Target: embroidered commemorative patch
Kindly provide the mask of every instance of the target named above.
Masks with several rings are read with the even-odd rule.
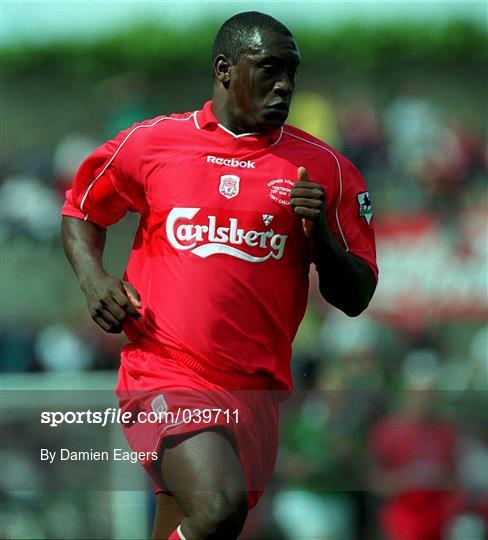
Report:
[[[269,197],[276,202],[286,205],[290,205],[290,193],[294,183],[293,181],[286,179],[277,179],[270,181],[267,185],[270,189],[269,193]]]

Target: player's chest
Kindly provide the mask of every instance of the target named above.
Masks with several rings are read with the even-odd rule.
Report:
[[[255,208],[256,204],[263,205],[270,203],[277,203],[285,206],[289,206],[289,192],[296,176],[296,167],[284,160],[276,161],[265,156],[255,156],[251,154],[234,156],[226,153],[216,153],[201,152],[174,156],[165,161],[153,163],[152,173],[146,177],[147,194],[151,205],[157,210],[167,208],[168,204],[186,204],[190,202],[197,205],[248,208]]]
[[[290,205],[290,192],[296,177],[296,166],[284,160],[278,160],[262,154],[247,154],[233,155],[229,153],[205,151],[172,155],[168,159],[152,164],[151,173],[146,178],[147,197],[153,214],[165,213],[172,208],[198,208],[219,211],[226,213],[253,213],[261,220],[263,214],[269,214],[276,218],[295,221]]]
[[[290,203],[290,192],[296,177],[296,167],[283,159],[273,159],[263,153],[234,155],[222,152],[198,152],[173,154],[170,158],[152,165],[150,174],[145,179],[147,199],[150,207],[147,222],[147,232],[153,239],[160,238],[165,247],[179,253],[190,253],[204,258],[216,254],[225,254],[250,262],[258,262],[281,259],[292,243],[304,241],[300,221],[293,213]],[[292,249],[297,255],[300,250]]]

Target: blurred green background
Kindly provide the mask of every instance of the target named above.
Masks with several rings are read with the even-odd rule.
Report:
[[[105,335],[91,322],[74,275],[64,259],[59,238],[59,212],[64,193],[82,159],[99,144],[136,121],[156,115],[198,109],[211,94],[211,42],[219,26],[229,15],[254,8],[277,17],[294,32],[303,59],[289,122],[311,132],[344,153],[363,173],[374,203],[380,273],[378,291],[368,311],[355,320],[340,315],[318,298],[313,278],[309,309],[294,346],[295,395],[283,406],[282,443],[276,474],[268,493],[250,516],[242,538],[337,540],[480,540],[486,537],[488,513],[488,391],[486,136],[487,5],[483,2],[157,2],[29,2],[4,2],[1,6],[2,54],[2,150],[0,161],[1,320],[0,341],[3,389],[25,388],[31,392],[54,387],[86,389],[112,384],[123,338]],[[14,397],[3,402],[2,418],[7,434],[1,452],[17,454],[16,469],[0,477],[1,538],[137,538],[147,534],[153,508],[149,492],[95,492],[97,479],[87,476],[87,492],[46,492],[49,479],[38,472],[28,444],[29,406],[20,414]],[[106,265],[113,274],[122,274],[137,223],[134,215],[109,230]],[[27,477],[37,490],[21,491]],[[139,518],[127,521],[128,509]]]

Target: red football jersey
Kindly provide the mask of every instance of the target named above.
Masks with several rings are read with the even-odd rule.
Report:
[[[319,140],[295,128],[286,125],[272,133],[235,135],[217,122],[210,101],[201,110],[180,115],[163,116],[136,124],[93,152],[81,165],[62,211],[63,215],[88,220],[106,228],[121,219],[128,210],[140,212],[141,220],[124,278],[134,285],[142,297],[141,320],[127,319],[124,330],[131,341],[175,358],[204,375],[209,370],[271,374],[280,387],[291,388],[290,356],[291,344],[306,309],[309,267],[311,262],[310,247],[300,220],[293,214],[290,204],[290,189],[296,180],[298,166],[305,166],[311,180],[321,184],[326,194],[328,221],[331,229],[344,248],[365,260],[377,276],[371,202],[361,175],[346,158]]]

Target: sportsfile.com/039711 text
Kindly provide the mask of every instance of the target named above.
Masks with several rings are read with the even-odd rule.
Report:
[[[103,427],[109,424],[152,423],[159,423],[178,424],[182,423],[211,424],[221,421],[228,423],[239,423],[239,409],[233,409],[209,408],[203,409],[177,408],[171,411],[152,411],[148,412],[140,411],[136,414],[129,411],[122,412],[119,408],[110,407],[102,411],[93,411],[89,409],[85,411],[41,411],[41,424],[46,424],[50,427],[57,427],[63,424],[96,424]]]

